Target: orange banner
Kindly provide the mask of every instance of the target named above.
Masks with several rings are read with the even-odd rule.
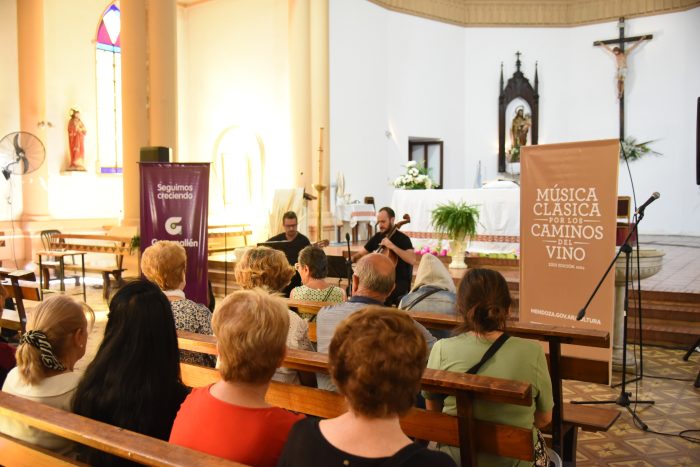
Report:
[[[584,320],[576,321],[577,312],[584,306],[615,254],[617,190],[619,142],[614,140],[531,146],[523,146],[521,159],[520,272],[520,321],[587,329],[596,329],[609,332],[612,340],[614,316],[614,271],[611,271],[588,308]],[[587,348],[578,350],[565,349],[565,354],[578,354],[594,360],[611,361],[611,349],[598,349]]]

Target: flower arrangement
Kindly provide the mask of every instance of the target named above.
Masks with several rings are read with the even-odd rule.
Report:
[[[623,160],[633,161],[638,160],[647,154],[650,154],[658,156],[662,154],[653,150],[648,145],[656,141],[657,140],[651,140],[637,144],[635,137],[628,137],[621,141],[621,148],[620,159]]]
[[[520,150],[521,150],[520,146],[516,146],[512,147],[508,154],[508,162],[513,163],[519,163],[520,161]]]
[[[430,177],[429,171],[423,164],[419,164],[415,161],[409,161],[406,165],[406,173],[396,178],[393,183],[393,187],[401,189],[426,189],[437,188],[436,184]]]

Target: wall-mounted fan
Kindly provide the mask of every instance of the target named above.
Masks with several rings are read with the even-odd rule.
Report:
[[[7,181],[11,174],[22,175],[35,171],[41,166],[45,158],[45,149],[43,144],[39,138],[31,133],[21,131],[11,133],[3,137],[0,141],[0,170]]]

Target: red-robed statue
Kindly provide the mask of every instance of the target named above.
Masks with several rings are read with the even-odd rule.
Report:
[[[84,171],[86,170],[83,165],[84,161],[84,140],[86,132],[86,128],[80,119],[80,114],[79,110],[72,108],[70,112],[70,120],[68,126],[68,131],[70,155],[71,160],[70,165],[67,170],[74,171]]]

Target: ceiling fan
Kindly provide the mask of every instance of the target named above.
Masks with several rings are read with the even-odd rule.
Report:
[[[3,137],[0,141],[0,171],[7,181],[12,174],[19,175],[24,175],[32,172],[36,170],[43,164],[46,152],[43,144],[39,138],[31,133],[21,131],[11,133]]]

